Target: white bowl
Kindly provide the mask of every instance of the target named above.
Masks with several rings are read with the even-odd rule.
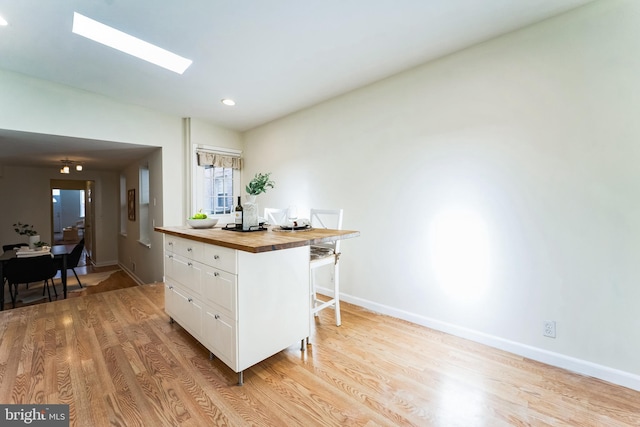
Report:
[[[215,218],[207,218],[205,219],[187,219],[187,221],[188,225],[195,229],[203,229],[210,228],[216,225],[219,219]]]

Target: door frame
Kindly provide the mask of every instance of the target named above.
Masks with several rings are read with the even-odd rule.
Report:
[[[54,230],[54,211],[52,193],[52,189],[69,190],[84,190],[85,204],[85,210],[84,214],[85,222],[84,234],[85,242],[85,249],[87,257],[87,261],[92,263],[95,258],[95,246],[94,248],[95,234],[93,224],[95,224],[95,212],[93,200],[93,194],[95,186],[95,181],[91,180],[52,179],[50,181],[50,189],[49,194],[51,206],[51,241],[55,241]]]

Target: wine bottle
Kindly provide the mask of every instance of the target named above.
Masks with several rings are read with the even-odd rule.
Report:
[[[242,229],[243,221],[243,208],[241,204],[241,198],[242,197],[238,196],[238,202],[236,207],[235,208],[235,228],[238,229]]]

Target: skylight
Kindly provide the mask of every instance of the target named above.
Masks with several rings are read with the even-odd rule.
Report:
[[[182,74],[191,65],[192,61],[166,50],[152,44],[139,39],[75,12],[74,13],[73,25],[72,32],[74,33],[147,61],[177,73]]]

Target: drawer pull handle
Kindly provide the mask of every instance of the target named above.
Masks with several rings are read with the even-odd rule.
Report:
[[[192,248],[190,247],[188,248],[187,249],[188,252],[192,252]]]
[[[173,290],[173,286],[169,286],[169,289],[172,290]]]
[[[217,277],[221,274],[218,272],[214,272],[214,276]]]
[[[173,242],[168,242],[168,245],[173,246]]]
[[[188,302],[191,302],[189,303],[193,302],[193,299],[192,298],[188,298]]]
[[[194,265],[190,262],[188,262],[188,266],[190,267]]]
[[[172,259],[173,257],[173,255],[168,255],[168,258]]]
[[[217,260],[218,258],[219,260],[219,255],[214,255],[214,257],[213,258]]]
[[[220,317],[220,315],[219,314],[215,314],[214,317],[215,319],[219,319]]]

